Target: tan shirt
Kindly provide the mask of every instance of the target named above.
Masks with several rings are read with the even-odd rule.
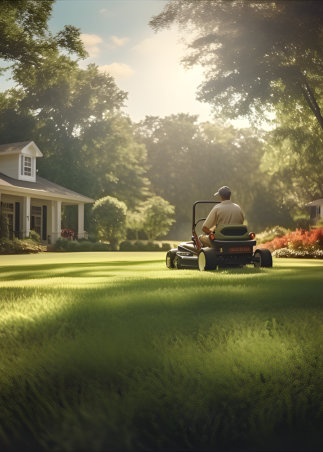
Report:
[[[225,200],[220,203],[215,205],[204,222],[203,227],[205,226],[209,229],[214,231],[217,225],[222,224],[243,224],[244,220],[244,216],[240,206],[234,203],[230,200]]]

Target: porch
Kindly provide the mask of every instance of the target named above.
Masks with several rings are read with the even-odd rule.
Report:
[[[35,231],[40,237],[44,244],[53,244],[61,235],[62,208],[66,205],[77,205],[77,225],[76,238],[80,239],[86,236],[84,229],[84,203],[52,199],[45,199],[28,196],[13,195],[5,193],[0,193],[0,214],[6,217],[8,222],[10,239],[17,238],[22,239],[30,236],[30,231]]]

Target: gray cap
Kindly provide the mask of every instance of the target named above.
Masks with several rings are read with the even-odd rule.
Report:
[[[215,194],[214,192],[214,196],[220,195],[223,198],[227,199],[231,197],[231,189],[227,186],[222,186]]]

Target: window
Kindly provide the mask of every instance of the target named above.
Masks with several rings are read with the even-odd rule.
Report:
[[[22,155],[21,158],[21,175],[31,177],[32,175],[32,157],[30,157]]]

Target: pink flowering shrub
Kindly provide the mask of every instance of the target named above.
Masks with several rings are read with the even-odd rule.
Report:
[[[323,250],[323,228],[317,228],[309,231],[302,229],[297,229],[288,233],[281,237],[277,237],[270,241],[259,245],[258,248],[267,248],[272,252],[282,248],[286,248],[294,250]]]

